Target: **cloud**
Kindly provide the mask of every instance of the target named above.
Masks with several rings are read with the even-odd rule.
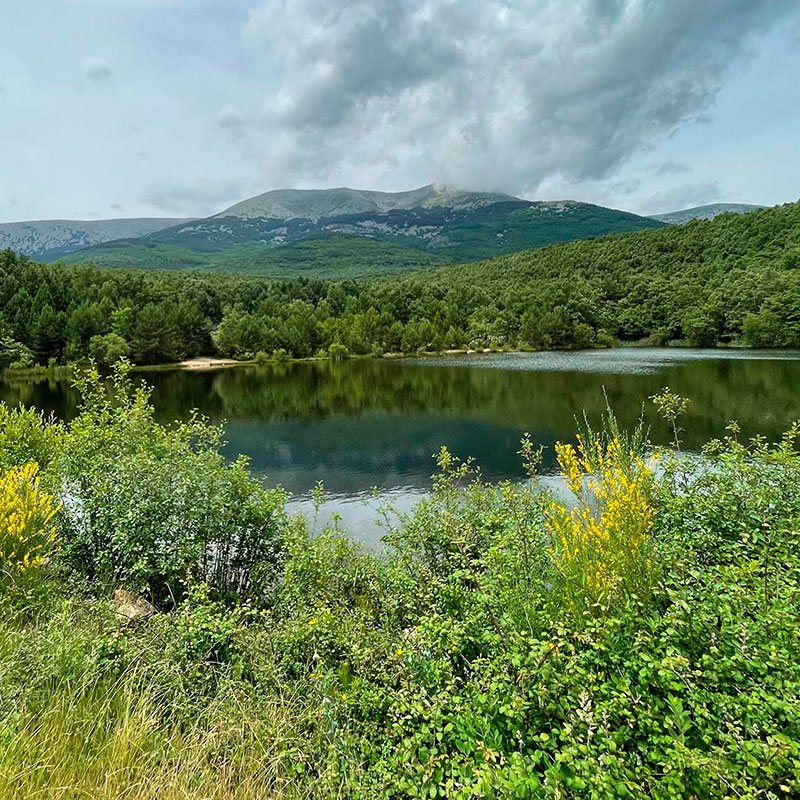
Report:
[[[795,0],[680,0],[658,3],[647,0],[574,0],[567,11],[561,0],[263,0],[249,10],[244,36],[254,52],[269,53],[281,82],[278,92],[265,92],[261,123],[263,169],[268,176],[319,181],[336,171],[355,174],[367,164],[371,175],[392,174],[399,178],[424,164],[433,179],[457,185],[529,193],[552,175],[575,182],[605,179],[634,154],[686,124],[703,120],[717,93],[728,66],[744,53],[750,38],[796,7]]]
[[[655,175],[672,175],[683,174],[691,172],[691,167],[671,160],[662,163],[655,171]]]
[[[221,129],[227,133],[233,140],[242,140],[245,136],[245,125],[244,120],[240,113],[234,108],[230,106],[226,106],[220,110],[217,116],[217,123]]]
[[[183,216],[211,215],[240,200],[245,196],[245,190],[240,182],[231,180],[198,180],[191,184],[179,184],[153,183],[142,194],[139,200],[161,212]]]
[[[613,196],[628,196],[634,194],[640,189],[642,182],[639,178],[630,178],[624,180],[613,182],[608,187],[608,192]]]
[[[642,214],[660,214],[724,201],[725,195],[717,180],[705,181],[705,182],[686,184],[674,187],[653,195],[641,203]]]
[[[84,76],[90,80],[100,82],[110,79],[112,73],[111,69],[106,61],[100,58],[94,57],[86,59],[83,63],[82,69]]]

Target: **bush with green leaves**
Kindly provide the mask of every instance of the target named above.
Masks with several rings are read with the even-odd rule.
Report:
[[[33,462],[44,468],[51,462],[55,455],[59,440],[63,432],[63,426],[54,419],[33,408],[14,408],[0,402],[0,471]]]
[[[285,492],[265,489],[248,472],[244,458],[228,464],[220,453],[221,431],[197,416],[175,426],[162,426],[154,420],[147,387],[132,385],[126,362],[117,362],[110,390],[92,368],[77,381],[83,395],[82,413],[71,423],[51,471],[64,507],[61,524],[63,531],[63,561],[89,578],[109,586],[124,585],[146,594],[159,603],[174,603],[182,598],[193,582],[207,583],[224,596],[264,598],[271,592],[281,567]]]
[[[131,352],[130,347],[126,340],[114,331],[105,335],[96,335],[91,338],[89,344],[89,356],[95,363],[104,368],[109,368],[118,361],[123,358],[128,358]]]
[[[800,793],[800,662],[793,656],[800,629],[797,600],[800,595],[800,461],[794,428],[777,446],[742,446],[732,437],[708,448],[709,468],[698,472],[696,463],[669,457],[651,499],[655,512],[653,543],[646,556],[658,562],[650,597],[624,594],[601,615],[565,616],[554,563],[546,556],[544,522],[548,500],[525,486],[491,487],[444,451],[439,458],[442,473],[431,496],[389,537],[396,549],[372,576],[367,607],[361,582],[345,575],[367,575],[358,553],[329,541],[293,545],[286,571],[294,600],[270,617],[270,634],[285,680],[309,679],[334,722],[328,729],[344,771],[352,775],[354,796],[396,797],[667,798],[785,797]]]

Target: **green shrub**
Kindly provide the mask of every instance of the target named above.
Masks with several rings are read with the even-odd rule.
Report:
[[[335,361],[341,361],[346,359],[349,357],[350,353],[349,349],[343,344],[339,342],[333,342],[328,349],[330,358]]]
[[[8,368],[15,369],[24,369],[33,366],[35,360],[32,352],[27,346],[15,340],[0,327],[0,369]]]
[[[64,428],[52,417],[47,417],[43,413],[32,408],[12,408],[0,402],[0,470],[23,465],[30,462],[38,463],[42,468],[46,468],[55,455]]]
[[[115,369],[113,401],[109,398],[95,370],[88,372],[79,382],[84,399],[83,411],[66,434],[53,470],[63,504],[64,561],[90,578],[110,586],[122,583],[147,594],[158,603],[179,601],[193,582],[207,583],[224,596],[266,598],[276,579],[281,561],[284,493],[280,490],[266,491],[248,474],[244,458],[228,464],[219,453],[221,432],[198,417],[169,428],[155,423],[146,388],[133,389],[124,363]]]
[[[96,362],[99,366],[107,369],[121,359],[130,356],[131,349],[127,341],[120,335],[112,332],[105,335],[101,335],[93,336],[89,342],[89,357]]]

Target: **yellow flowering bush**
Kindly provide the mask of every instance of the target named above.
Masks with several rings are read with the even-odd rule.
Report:
[[[6,570],[24,571],[39,566],[57,537],[53,520],[59,509],[51,495],[43,491],[39,484],[39,467],[35,462],[0,472],[0,565]]]
[[[617,436],[604,441],[597,437],[586,438],[578,436],[577,447],[559,442],[556,449],[561,474],[576,502],[567,504],[554,501],[548,509],[547,526],[552,538],[551,558],[562,580],[562,587],[567,606],[574,612],[602,613],[621,595],[637,595],[643,599],[651,588],[653,567],[649,551],[655,516],[652,500],[655,479],[653,471],[635,451],[624,446]]]

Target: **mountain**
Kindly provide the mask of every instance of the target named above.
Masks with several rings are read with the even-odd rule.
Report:
[[[696,219],[708,220],[724,213],[742,214],[762,209],[764,206],[748,204],[718,203],[657,215],[652,215],[650,218],[672,225],[684,224]]]
[[[342,188],[323,190],[274,190],[241,202],[216,215],[217,218],[236,217],[242,218],[293,219],[307,219],[315,221],[320,219],[370,213],[380,214],[399,209],[404,210],[439,207],[457,210],[467,210],[484,207],[498,202],[519,201],[514,197],[501,193],[469,192],[446,189],[438,189],[433,185],[428,185],[415,190],[393,193]]]
[[[399,271],[489,258],[521,250],[607,234],[664,226],[659,221],[616,210],[574,201],[533,202],[501,194],[458,191],[427,186],[409,192],[387,193],[344,188],[325,190],[277,190],[243,201],[214,216],[177,225],[140,237],[85,248],[64,258],[69,263],[93,262],[100,266],[122,268],[175,269],[188,268],[286,278],[296,276],[340,278]]]
[[[90,246],[114,240],[139,237],[188,221],[184,219],[138,218],[89,221],[57,220],[16,222],[0,224],[0,250],[9,248],[39,261],[54,261],[68,254]]]

